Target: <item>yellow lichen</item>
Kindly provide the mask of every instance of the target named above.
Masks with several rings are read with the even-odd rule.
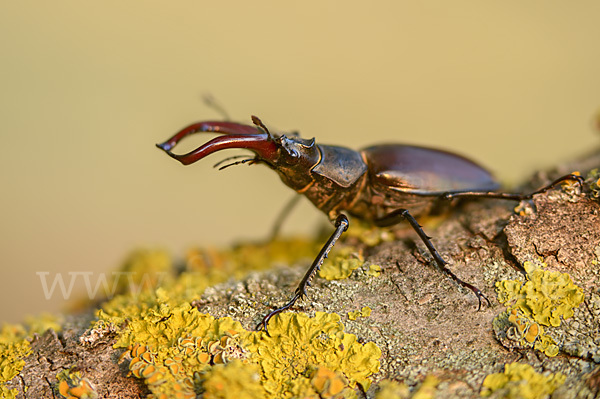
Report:
[[[413,394],[412,399],[434,399],[436,391],[439,381],[436,377],[432,375],[428,375],[423,382],[416,392]]]
[[[428,375],[417,389],[411,395],[410,390],[406,384],[395,382],[397,381],[384,380],[379,383],[379,390],[374,399],[431,399],[435,397],[436,391],[439,381],[434,375]]]
[[[499,303],[505,303],[516,298],[521,295],[521,287],[523,286],[523,282],[518,280],[502,280],[495,283]]]
[[[524,283],[518,280],[506,280],[497,282],[496,287],[499,302],[508,305],[508,310],[497,317],[495,321],[496,326],[502,325],[502,320],[506,319],[510,323],[506,333],[508,338],[521,343],[525,347],[533,344],[534,348],[544,352],[547,356],[557,356],[559,348],[552,338],[544,334],[543,326],[558,327],[561,322],[561,318],[566,319],[573,315],[573,309],[581,304],[584,298],[583,290],[575,285],[568,274],[544,270],[538,267],[532,262],[525,262],[524,267],[527,273],[527,281]]]
[[[370,383],[369,377],[378,370],[381,352],[374,343],[359,344],[354,335],[345,333],[338,315],[319,313],[313,318],[300,314],[282,314],[273,318],[269,324],[270,337],[264,332],[246,331],[239,323],[229,318],[216,319],[209,315],[201,313],[188,303],[176,304],[163,289],[158,289],[153,298],[138,314],[128,314],[126,323],[114,347],[128,347],[121,360],[130,359],[129,366],[132,376],[143,379],[155,398],[172,397],[193,398],[196,391],[203,389],[212,392],[213,397],[219,397],[218,383],[223,377],[210,377],[217,366],[243,362],[247,366],[255,364],[260,372],[259,385],[268,398],[292,397],[312,392],[316,397],[330,393],[334,398],[340,387],[340,381],[344,382],[345,397],[352,395],[357,383],[367,388]],[[337,376],[320,385],[321,380],[314,371],[320,367],[329,370]],[[99,312],[104,321],[110,323],[123,320],[123,316]],[[233,385],[226,384],[223,392],[235,392]],[[229,368],[222,368],[222,373],[231,372]]]
[[[154,306],[143,309],[138,315],[128,315],[128,324],[121,332],[114,347],[127,347],[127,351],[122,355],[122,359],[130,359],[129,368],[133,376],[144,379],[154,398],[169,397],[195,398],[194,378],[196,374],[210,370],[212,365],[219,363],[226,363],[234,359],[245,359],[247,351],[239,345],[239,332],[244,331],[240,324],[229,318],[215,320],[212,316],[201,313],[187,302],[180,305],[173,305],[171,300],[163,289],[158,289],[155,294]],[[105,317],[107,322],[121,319],[121,316],[112,316],[100,312],[99,317]]]
[[[525,262],[524,266],[529,280],[521,289],[521,295],[517,297],[514,306],[522,309],[526,315],[539,323],[544,325],[559,326],[561,322],[560,318],[566,319],[573,316],[573,309],[581,304],[584,299],[584,294],[582,289],[574,284],[571,278],[568,274],[551,271],[545,271],[535,267],[533,263],[529,262]]]
[[[225,364],[216,365],[200,377],[200,381],[202,392],[202,398],[211,399],[259,399],[265,397],[265,392],[260,383],[260,375],[258,366],[245,364],[238,360]]]
[[[5,399],[15,399],[18,392],[17,389],[10,389],[3,385],[0,385],[0,398]]]
[[[347,381],[347,387],[354,388],[359,383],[364,389],[368,389],[370,382],[369,376],[378,371],[381,351],[375,344],[370,342],[363,345],[357,342],[356,336],[344,332],[338,315],[317,312],[314,318],[310,318],[306,315],[285,313],[273,318],[269,326],[270,335],[254,332],[250,333],[248,338],[251,342],[246,348],[259,355],[252,359],[261,366],[263,374],[263,385],[270,396],[275,398],[288,397],[295,397],[295,387],[300,386],[306,387],[308,384],[297,382],[307,378],[307,373],[315,366],[324,367],[333,372],[339,372]]]
[[[507,398],[540,399],[547,397],[565,382],[566,376],[561,373],[537,373],[531,365],[516,363],[506,364],[504,372],[488,375],[483,382],[483,387],[480,394],[487,397],[495,393],[501,397]]]
[[[61,324],[64,319],[59,315],[47,313],[43,313],[37,316],[32,316],[26,317],[24,325],[27,327],[27,335],[31,337],[34,333],[41,334],[45,333],[48,329],[52,329],[57,332],[61,332],[62,328]]]
[[[95,326],[108,325],[115,327],[118,334],[115,348],[127,348],[120,359],[129,361],[130,376],[144,380],[150,391],[153,399],[174,397],[191,398],[202,392],[214,392],[210,395],[237,395],[231,384],[225,384],[222,393],[218,389],[223,373],[234,373],[240,362],[246,367],[258,367],[259,385],[267,398],[335,395],[342,380],[344,397],[352,397],[356,383],[368,388],[370,381],[369,377],[378,370],[381,351],[373,343],[359,344],[353,334],[345,334],[338,315],[318,314],[313,318],[303,315],[282,314],[273,318],[269,324],[270,337],[265,332],[246,331],[238,322],[228,318],[216,319],[209,315],[200,313],[191,303],[199,298],[205,288],[231,278],[241,278],[251,270],[271,267],[278,262],[290,264],[302,258],[312,259],[323,243],[304,240],[274,241],[267,245],[242,245],[229,250],[193,250],[188,253],[185,269],[179,274],[168,272],[158,288],[134,285],[134,289],[113,297],[98,310]],[[343,248],[333,254],[334,268],[340,279],[340,269],[346,277],[363,262],[354,248]],[[154,262],[141,256],[156,257],[157,253],[139,252],[137,263]],[[335,376],[323,382],[321,368],[331,371]],[[350,264],[343,261],[352,256]]]
[[[371,223],[357,219],[353,221],[350,227],[346,233],[346,237],[352,237],[357,238],[364,244],[370,247],[373,247],[381,243],[394,240],[394,235],[387,229],[383,229],[375,226]]]
[[[372,309],[368,307],[364,307],[360,310],[348,312],[348,318],[353,321],[357,319],[359,317],[369,317],[371,314]]]
[[[381,274],[382,268],[381,270],[381,266],[377,265],[371,264],[366,274],[372,277],[377,277]]]
[[[171,274],[173,270],[172,262],[169,254],[166,250],[148,249],[139,249],[132,252],[125,261],[121,271],[131,276],[131,278],[119,280],[122,283],[126,282],[129,284],[133,283],[140,289],[155,289],[165,276]],[[132,287],[128,285],[126,288],[130,289]]]
[[[58,387],[59,394],[66,399],[96,399],[98,395],[93,384],[86,377],[82,377],[80,372],[69,369],[66,369],[59,372],[56,377],[59,382]]]
[[[227,330],[241,330],[241,325],[228,318],[221,319],[217,322],[210,316],[202,314],[188,303],[184,303],[178,306],[173,304],[163,289],[157,289],[156,294],[156,302],[153,306],[142,310],[138,315],[130,315],[127,327],[120,335],[115,347],[124,347],[136,343],[142,343],[151,347],[170,347],[175,345],[179,338],[190,336],[206,337],[208,339],[220,339]],[[112,322],[112,317],[101,314],[103,317],[107,317],[107,321]]]
[[[322,240],[288,239],[272,241],[266,244],[246,244],[223,250],[211,249],[193,249],[188,252],[183,271],[175,269],[167,253],[163,251],[142,249],[133,251],[124,263],[120,271],[114,273],[113,281],[103,285],[108,293],[117,294],[107,296],[111,299],[97,312],[100,319],[111,318],[115,326],[127,321],[128,315],[135,315],[156,305],[155,290],[160,287],[168,292],[173,304],[198,300],[205,288],[225,281],[231,278],[242,278],[253,270],[264,270],[279,264],[291,265],[300,260],[307,262],[314,258],[322,246]],[[362,265],[362,256],[352,253],[356,251],[352,247],[333,251],[334,264],[329,260],[325,261],[324,268],[331,271],[325,274],[333,278],[340,279],[349,276],[353,270]]]
[[[25,365],[25,359],[31,352],[30,344],[28,339],[35,334],[42,334],[47,330],[51,328],[56,331],[60,331],[61,327],[59,323],[61,317],[55,315],[44,314],[35,317],[31,316],[27,317],[24,325],[13,325],[9,324],[3,325],[0,329],[0,397],[5,398],[15,398],[18,390],[6,388],[5,384],[19,374]]]
[[[589,172],[586,178],[586,182],[588,182],[591,192],[592,197],[596,199],[600,199],[600,169],[596,168]]]
[[[406,399],[410,398],[410,389],[406,384],[395,381],[389,380],[384,380],[378,383],[378,390],[375,396],[375,399]]]
[[[315,257],[322,245],[321,241],[296,238],[289,239],[277,239],[265,244],[243,244],[224,250],[195,248],[188,251],[186,259],[186,270],[193,272],[211,273],[215,275],[223,274],[227,279],[233,275],[238,278],[249,270],[264,270],[272,267],[277,264],[291,265],[301,259],[311,259]]]
[[[105,331],[118,334],[114,348],[124,348],[120,361],[127,361],[130,377],[142,379],[150,392],[148,399],[211,397],[265,397],[269,398],[292,397],[354,397],[357,383],[366,389],[371,384],[370,377],[378,371],[381,352],[374,343],[359,344],[355,335],[345,333],[338,315],[319,313],[313,318],[300,314],[285,314],[274,317],[269,325],[270,337],[264,332],[248,331],[231,318],[216,319],[210,315],[201,313],[191,303],[199,298],[205,288],[232,278],[242,278],[251,270],[271,268],[277,262],[291,264],[301,259],[311,260],[321,248],[322,241],[288,240],[261,245],[242,245],[229,250],[190,250],[184,269],[176,270],[165,251],[139,250],[132,253],[111,281],[103,283],[108,300],[96,312],[97,320],[93,322],[91,332],[81,342],[92,342],[95,336]],[[59,330],[60,324],[56,318],[43,317],[29,321],[30,328],[19,326],[0,339],[0,395],[13,398],[17,392],[6,388],[4,383],[17,375],[24,365],[23,358],[30,352],[27,331],[41,333],[48,328]],[[57,393],[67,398],[94,396],[92,383],[77,373],[67,370],[58,375]],[[334,268],[346,276],[364,262],[353,248],[339,250]],[[343,263],[350,256],[350,262]]]
[[[17,389],[9,389],[4,385],[19,374],[23,368],[25,364],[24,358],[29,355],[31,351],[29,343],[26,339],[27,335],[25,328],[19,325],[4,325],[0,330],[0,393],[2,397],[11,398],[16,397]]]
[[[364,262],[363,258],[360,254],[356,254],[356,250],[352,247],[343,247],[335,252],[331,257],[325,260],[319,272],[319,276],[328,280],[338,280],[348,278],[354,270],[362,266]]]
[[[266,244],[246,244],[223,250],[211,249],[193,249],[188,252],[183,271],[175,269],[166,252],[153,250],[136,250],[129,256],[120,271],[114,273],[114,281],[106,285],[108,291],[114,291],[118,294],[110,298],[96,314],[101,321],[110,319],[113,324],[120,325],[126,322],[130,315],[136,315],[157,305],[156,290],[160,287],[169,293],[170,300],[173,305],[185,302],[191,302],[198,299],[206,288],[233,278],[242,278],[253,270],[262,270],[270,268],[279,263],[289,265],[302,259],[313,259],[323,243],[317,241],[301,239],[289,239],[287,240],[275,240]]]

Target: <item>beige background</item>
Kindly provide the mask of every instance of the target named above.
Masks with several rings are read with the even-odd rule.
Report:
[[[600,141],[590,122],[600,106],[600,2],[498,1],[384,1],[368,2],[336,1],[270,2],[260,1],[2,1],[0,8],[0,109],[2,155],[0,159],[1,193],[0,199],[1,231],[0,321],[18,321],[26,314],[58,309],[65,304],[60,295],[46,301],[37,272],[62,273],[111,271],[132,247],[161,245],[180,257],[188,245],[227,244],[235,240],[265,237],[278,211],[292,193],[265,167],[236,167],[219,173],[211,167],[222,155],[185,168],[160,153],[153,145],[192,121],[219,117],[201,102],[202,94],[212,93],[236,120],[249,121],[249,114],[259,115],[269,126],[297,130],[324,143],[340,143],[356,148],[373,143],[392,141],[440,146],[469,155],[493,169],[501,181],[511,184],[542,168],[583,152]],[[312,232],[324,217],[305,203],[286,224],[286,232]],[[75,283],[75,291],[83,293],[82,280]],[[187,149],[207,139],[199,136]]]

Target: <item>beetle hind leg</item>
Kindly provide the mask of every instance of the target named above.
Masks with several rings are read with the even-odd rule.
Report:
[[[408,221],[411,226],[417,233],[433,257],[440,269],[461,286],[469,289],[475,294],[478,300],[478,312],[481,308],[483,298],[491,308],[491,304],[488,298],[483,294],[481,290],[473,285],[461,280],[447,267],[447,263],[441,256],[431,241],[417,221],[410,213],[407,209],[398,209],[379,219],[375,220],[375,224],[380,227],[388,227],[396,224],[403,220]]]
[[[575,182],[579,187],[583,187],[584,180],[583,177],[576,173],[570,173],[555,180],[551,183],[533,192],[524,194],[514,193],[507,193],[491,191],[477,191],[455,192],[449,192],[441,195],[442,199],[451,200],[457,198],[475,199],[480,198],[499,199],[519,201],[532,199],[534,195],[541,194],[548,191],[565,182]]]

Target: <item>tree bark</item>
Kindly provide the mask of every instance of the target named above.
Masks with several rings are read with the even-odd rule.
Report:
[[[395,239],[370,247],[349,236],[342,245],[353,245],[363,253],[365,263],[344,280],[329,281],[316,277],[308,292],[309,298],[299,302],[291,311],[312,314],[316,311],[339,313],[347,330],[364,342],[372,341],[383,351],[380,370],[373,378],[374,383],[366,395],[373,398],[378,391],[377,381],[392,379],[417,390],[428,374],[437,377],[437,397],[479,397],[484,378],[489,374],[502,372],[505,364],[515,362],[530,364],[538,371],[560,372],[566,375],[566,382],[551,395],[555,398],[595,397],[600,391],[600,296],[598,292],[600,271],[600,204],[586,183],[582,194],[567,193],[559,188],[536,196],[515,213],[516,203],[498,200],[464,202],[443,219],[419,221],[450,268],[460,279],[479,287],[492,303],[477,311],[478,299],[469,291],[461,288],[436,267],[423,244],[409,226],[399,226],[392,231]],[[62,369],[80,370],[94,383],[99,397],[122,398],[144,398],[149,392],[141,380],[128,376],[127,364],[116,364],[122,349],[112,349],[117,333],[107,327],[106,331],[87,331],[94,314],[90,311],[68,317],[60,334],[51,330],[31,340],[32,350],[20,375],[9,382],[8,387],[17,389],[21,398],[59,398],[57,374]],[[504,280],[521,280],[524,284],[523,265],[527,261],[547,264],[547,270],[567,273],[584,292],[586,300],[559,326],[546,329],[561,350],[557,356],[549,357],[539,350],[512,345],[493,328],[494,319],[507,309],[497,300],[495,283]],[[242,281],[229,281],[210,288],[195,305],[216,317],[230,316],[252,330],[263,314],[288,300],[307,265],[250,274]],[[578,170],[585,176],[591,169],[600,167],[600,151],[595,151],[579,159],[533,177],[522,190],[532,190],[563,174]],[[346,315],[365,306],[372,308],[371,316],[350,320]],[[369,265],[380,265],[382,272],[376,278],[368,274]]]

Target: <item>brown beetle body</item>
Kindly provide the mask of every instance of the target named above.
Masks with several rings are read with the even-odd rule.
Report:
[[[314,141],[282,136],[280,139],[287,149],[299,153],[303,163],[288,166],[285,161],[265,162],[278,173],[284,183],[299,193],[305,196],[320,210],[327,214],[333,222],[342,210],[355,217],[371,221],[379,219],[399,208],[408,208],[414,216],[429,212],[439,200],[442,193],[456,193],[468,191],[491,191],[500,187],[489,172],[477,164],[461,156],[441,150],[414,146],[395,144],[387,144],[369,147],[359,152],[344,147],[327,145],[318,145]]]

